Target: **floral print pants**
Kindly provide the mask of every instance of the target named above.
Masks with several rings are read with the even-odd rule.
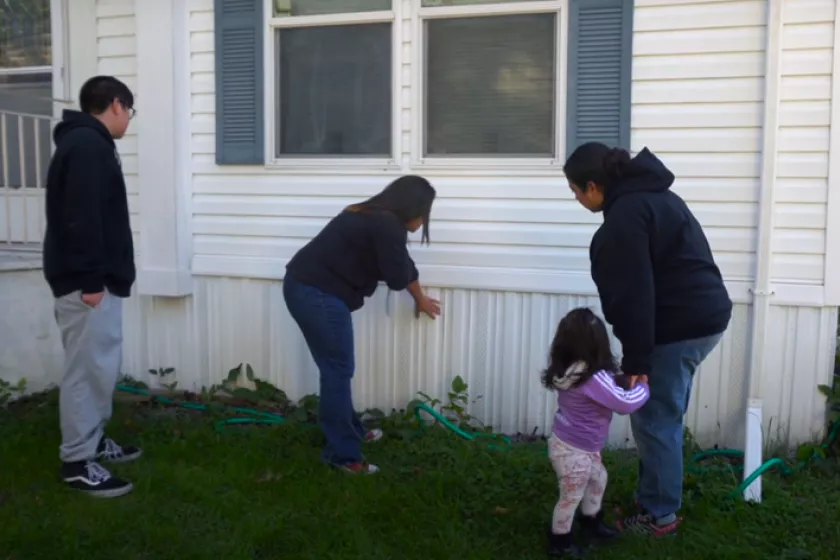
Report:
[[[583,515],[593,516],[600,511],[608,477],[599,452],[587,452],[574,447],[560,440],[552,434],[548,442],[549,457],[558,478],[560,493],[560,498],[554,509],[552,523],[552,533],[557,534],[568,534],[571,530],[575,513],[579,505]]]

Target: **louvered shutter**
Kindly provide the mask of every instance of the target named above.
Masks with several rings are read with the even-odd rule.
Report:
[[[264,164],[263,34],[266,26],[263,17],[264,0],[214,0],[215,14],[215,69],[216,91],[216,164]]]
[[[569,27],[566,154],[570,154],[578,146],[586,142],[597,141],[612,146],[620,146],[630,150],[631,77],[632,61],[633,0],[570,0]]]

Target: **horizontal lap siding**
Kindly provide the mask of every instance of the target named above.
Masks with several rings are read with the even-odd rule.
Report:
[[[637,151],[646,146],[658,154],[677,176],[674,190],[684,197],[704,227],[724,276],[731,280],[745,280],[754,277],[761,141],[765,29],[765,1],[676,3],[656,0],[637,0],[635,13],[632,106],[632,150]]]
[[[759,159],[761,63],[753,63],[753,77],[740,77],[747,65],[731,59],[739,56],[759,60],[763,53],[762,2],[745,2],[740,9],[717,12],[731,3],[710,4],[714,17],[696,17],[704,11],[691,7],[637,7],[634,68],[633,149],[645,145],[661,154],[680,178],[677,187],[705,226],[726,278],[737,280],[752,277]],[[344,205],[377,192],[388,182],[386,177],[355,175],[288,176],[256,167],[220,167],[215,164],[215,105],[213,0],[193,0],[190,4],[190,19],[193,169],[194,252],[198,258],[226,257],[286,260]],[[479,172],[433,179],[440,196],[434,207],[431,247],[412,247],[419,264],[588,271],[588,242],[601,219],[582,210],[571,196],[560,173],[555,177],[484,177]],[[414,76],[410,18],[399,22],[403,31],[400,107],[401,160],[408,163],[414,109],[409,89]],[[743,20],[744,28],[719,30],[712,27],[732,22],[732,13]],[[703,89],[703,79],[715,72],[722,74]],[[725,51],[740,48],[747,50],[737,55]],[[691,24],[709,27],[692,30]],[[722,30],[726,36],[715,40]]]
[[[97,69],[100,74],[113,76],[124,82],[136,95],[137,84],[136,31],[134,12],[134,2],[98,0],[96,11],[98,45],[97,50],[98,61]],[[135,129],[136,122],[132,122],[124,138],[117,141],[117,146],[120,156],[127,186],[131,216],[131,225],[135,238],[135,246],[139,247],[138,237],[139,233],[138,197],[139,185],[137,148],[138,144]],[[149,118],[154,118],[154,110],[150,107],[144,109],[141,99],[137,98],[136,103],[139,118],[143,118],[144,110],[149,114]],[[74,92],[74,96],[78,98],[78,92]]]
[[[390,178],[385,177],[350,175],[291,176],[253,168],[221,167],[215,165],[215,103],[213,9],[212,0],[192,2],[190,20],[192,106],[194,246],[196,255],[286,260],[344,206],[381,190]],[[418,264],[429,264],[536,269],[588,270],[588,243],[600,218],[582,210],[572,197],[562,178],[505,179],[471,176],[434,179],[440,196],[433,211],[432,246],[411,248]],[[409,159],[411,111],[409,89],[411,73],[410,19],[395,23],[404,27],[403,93],[400,97],[403,159]]]
[[[697,209],[725,275],[730,279],[748,279],[753,276],[761,157],[766,1],[681,3],[657,0],[637,1],[634,43],[633,133],[632,146],[635,151],[647,146],[656,151],[677,174],[675,189]],[[776,194],[771,275],[775,282],[822,284],[824,269],[832,55],[834,26],[834,0],[784,0],[783,21]],[[695,195],[685,187],[702,180],[708,212],[721,216],[705,221]],[[723,219],[736,223],[723,226],[717,222]]]
[[[773,255],[771,274],[776,281],[822,284],[824,276],[824,256],[826,239],[830,110],[835,0],[786,0],[783,8],[781,106],[778,148],[777,192],[775,213]]]

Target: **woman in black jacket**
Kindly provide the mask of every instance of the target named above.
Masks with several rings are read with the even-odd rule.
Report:
[[[436,195],[435,190],[426,179],[416,176],[404,176],[394,181],[374,197],[346,208],[329,222],[318,235],[297,252],[287,265],[283,286],[284,298],[290,313],[299,326],[320,373],[319,423],[327,439],[322,457],[328,464],[352,473],[375,473],[379,468],[364,461],[361,451],[361,442],[379,440],[382,432],[364,430],[352,403],[351,382],[355,368],[353,327],[350,313],[361,308],[365,298],[372,295],[382,280],[394,291],[408,290],[415,300],[416,310],[434,319],[440,312],[439,302],[425,295],[418,281],[418,272],[407,250],[407,233],[423,228],[421,241],[429,242],[428,231],[431,208]]]
[[[563,170],[577,201],[591,212],[603,212],[604,220],[590,244],[591,275],[598,289],[602,310],[623,348],[622,370],[629,375],[648,375],[651,393],[650,401],[631,417],[632,430],[640,455],[638,488],[636,496],[639,512],[618,522],[620,529],[662,536],[676,531],[679,520],[676,515],[681,506],[683,467],[683,418],[688,406],[693,376],[698,366],[718,344],[731,318],[732,304],[702,228],[681,197],[670,190],[675,177],[647,147],[632,158],[626,150],[591,141],[578,147],[568,159]]]

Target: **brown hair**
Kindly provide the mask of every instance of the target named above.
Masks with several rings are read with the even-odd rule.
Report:
[[[414,175],[406,175],[395,180],[376,195],[364,201],[348,206],[345,210],[351,212],[376,211],[386,211],[392,213],[405,224],[419,218],[423,219],[421,242],[429,243],[429,225],[431,208],[437,193],[427,179]]]

